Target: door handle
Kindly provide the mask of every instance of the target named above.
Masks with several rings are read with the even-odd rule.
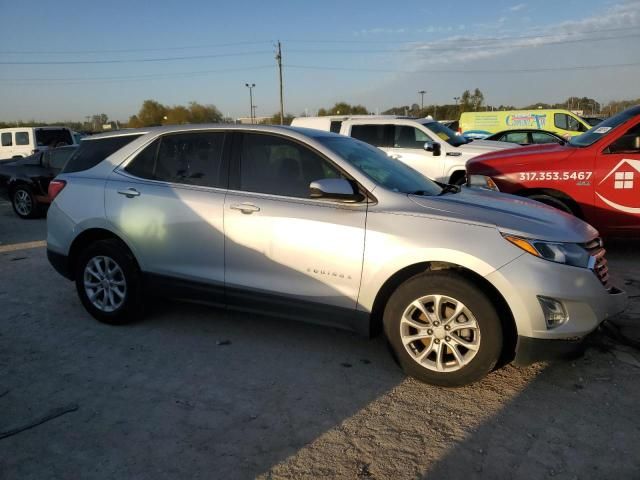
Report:
[[[129,188],[125,190],[118,190],[117,193],[123,195],[124,195],[128,198],[132,198],[138,196],[140,196],[140,192],[138,191],[134,188]]]
[[[396,160],[400,159],[401,155],[397,154],[389,154],[388,156],[393,159],[397,159]]]
[[[260,209],[258,206],[248,203],[242,203],[240,204],[231,204],[230,208],[235,210],[239,210],[244,214],[249,214],[260,211]]]

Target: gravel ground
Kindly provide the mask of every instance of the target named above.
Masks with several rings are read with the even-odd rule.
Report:
[[[87,478],[375,478],[379,479],[430,478],[640,478],[638,402],[640,395],[640,352],[597,334],[583,358],[521,369],[507,366],[471,387],[450,390],[429,386],[404,377],[389,356],[383,339],[368,340],[340,331],[271,318],[174,303],[158,305],[144,321],[125,327],[109,327],[93,321],[81,306],[73,286],[52,270],[40,243],[30,243],[26,249],[9,249],[8,245],[45,239],[45,220],[23,221],[16,218],[7,203],[0,203],[0,433],[40,418],[55,409],[78,406],[77,410],[0,441],[0,479]],[[615,319],[627,335],[640,339],[640,252],[635,244],[610,245],[610,266],[631,297],[627,312]]]

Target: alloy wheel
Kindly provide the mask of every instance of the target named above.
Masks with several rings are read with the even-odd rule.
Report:
[[[420,365],[430,370],[438,372],[453,372],[459,370],[471,362],[479,351],[481,338],[479,325],[473,314],[463,303],[456,299],[445,295],[429,295],[414,300],[405,310],[400,322],[400,332],[401,340],[407,352]]]
[[[18,189],[14,194],[14,203],[16,211],[22,216],[30,216],[33,206],[31,195],[26,190]]]
[[[125,276],[120,266],[111,258],[107,256],[97,256],[90,259],[86,264],[83,275],[83,280],[85,292],[90,302],[98,309],[103,312],[113,312],[123,305],[126,297],[127,287]]]

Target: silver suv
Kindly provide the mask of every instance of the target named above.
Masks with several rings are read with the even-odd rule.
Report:
[[[48,214],[48,256],[55,269],[75,282],[81,301],[92,316],[103,322],[119,324],[140,318],[144,301],[151,293],[332,325],[370,335],[383,330],[401,366],[409,374],[428,383],[454,387],[478,380],[498,365],[513,360],[519,365],[545,359],[575,345],[604,319],[623,310],[626,294],[610,285],[602,245],[595,230],[585,222],[536,202],[500,193],[436,184],[369,144],[328,132],[282,127],[200,126],[169,127],[98,135],[84,140],[61,174],[51,184],[50,193],[54,200]]]

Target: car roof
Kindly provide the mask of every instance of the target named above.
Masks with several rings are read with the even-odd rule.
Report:
[[[82,142],[130,135],[142,135],[150,133],[159,134],[194,131],[207,130],[246,131],[253,131],[271,133],[297,132],[306,136],[316,138],[331,136],[341,136],[334,133],[310,128],[275,125],[235,124],[183,124],[179,125],[172,125],[118,130],[96,134],[81,139]]]

